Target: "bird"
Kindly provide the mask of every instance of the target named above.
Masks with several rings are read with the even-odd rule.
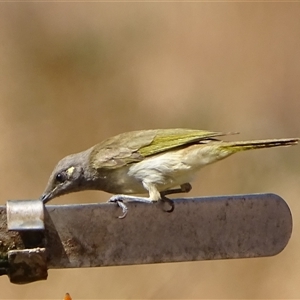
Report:
[[[191,182],[201,168],[230,156],[235,153],[247,150],[295,145],[299,143],[299,138],[289,138],[243,141],[225,141],[218,138],[220,137],[238,133],[226,133],[192,129],[174,128],[176,129],[154,129],[126,132],[109,138],[79,153],[69,155],[60,160],[51,174],[43,194],[40,199],[45,204],[52,199],[69,193],[87,190],[99,190],[114,194],[108,202],[116,202],[123,212],[120,218],[125,218],[128,210],[123,201],[135,201],[151,203],[158,201],[168,202],[171,206],[169,212],[173,211],[174,207],[173,201],[165,196],[170,194],[188,192],[192,189]],[[135,197],[134,194],[148,194],[148,197]]]

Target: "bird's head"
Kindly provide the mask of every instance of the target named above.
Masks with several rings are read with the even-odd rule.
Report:
[[[84,159],[87,160],[87,157],[82,157],[82,153],[70,155],[64,158],[57,164],[52,173],[49,179],[48,183],[44,192],[40,199],[45,203],[56,197],[66,194],[82,190],[85,182],[85,168],[86,168]]]

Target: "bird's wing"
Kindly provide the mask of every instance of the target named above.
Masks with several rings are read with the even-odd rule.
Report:
[[[156,130],[144,130],[124,133],[110,138],[96,145],[91,152],[91,165],[97,169],[101,168],[114,169],[131,163],[138,162],[149,156],[153,155],[188,144],[198,143],[202,141],[206,141],[215,137],[227,135],[228,133],[213,132],[200,130],[184,129],[160,129]]]

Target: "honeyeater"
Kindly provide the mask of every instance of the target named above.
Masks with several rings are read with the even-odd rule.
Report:
[[[101,190],[115,195],[109,200],[116,202],[123,210],[125,216],[128,210],[122,201],[133,199],[137,201],[150,202],[160,200],[168,201],[174,209],[172,201],[167,198],[167,194],[182,192],[188,192],[191,188],[190,183],[201,168],[207,165],[225,158],[237,152],[254,149],[296,145],[300,138],[291,138],[245,141],[221,141],[217,137],[228,135],[229,133],[213,132],[201,130],[185,129],[157,129],[126,132],[107,139],[84,151],[67,156],[58,162],[52,173],[41,199],[45,203],[54,198],[69,193],[86,190]],[[148,198],[127,196],[131,194],[149,194]]]

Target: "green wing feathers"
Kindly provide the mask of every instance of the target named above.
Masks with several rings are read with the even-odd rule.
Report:
[[[132,163],[140,161],[149,156],[164,152],[171,149],[179,147],[186,144],[196,143],[202,140],[207,140],[214,137],[227,135],[228,133],[213,132],[200,130],[184,129],[158,129],[156,130],[147,130],[128,132],[112,137],[100,143],[93,147],[90,157],[91,164],[95,169],[104,168],[113,169]]]
[[[162,130],[158,130],[153,140],[150,144],[142,146],[138,151],[143,157],[145,157],[156,154],[160,153],[188,144],[196,143],[202,140],[213,138],[218,136],[222,136],[230,134],[230,133],[213,132],[200,130],[180,129],[164,129]]]
[[[91,149],[90,160],[92,167],[97,169],[101,168],[114,169],[136,162],[138,162],[149,156],[161,153],[186,145],[199,143],[204,145],[209,143],[215,151],[223,151],[227,153],[227,156],[236,152],[253,149],[295,145],[299,142],[299,138],[274,139],[253,141],[225,142],[214,139],[219,136],[223,136],[236,133],[226,133],[187,129],[158,129],[156,130],[147,130],[128,132],[110,138],[98,144]]]
[[[255,149],[263,148],[267,148],[283,146],[288,146],[297,145],[299,141],[299,138],[285,138],[281,139],[273,139],[265,140],[249,141],[229,142],[225,142],[220,145],[221,148],[228,150],[232,150],[232,153],[248,150]]]

